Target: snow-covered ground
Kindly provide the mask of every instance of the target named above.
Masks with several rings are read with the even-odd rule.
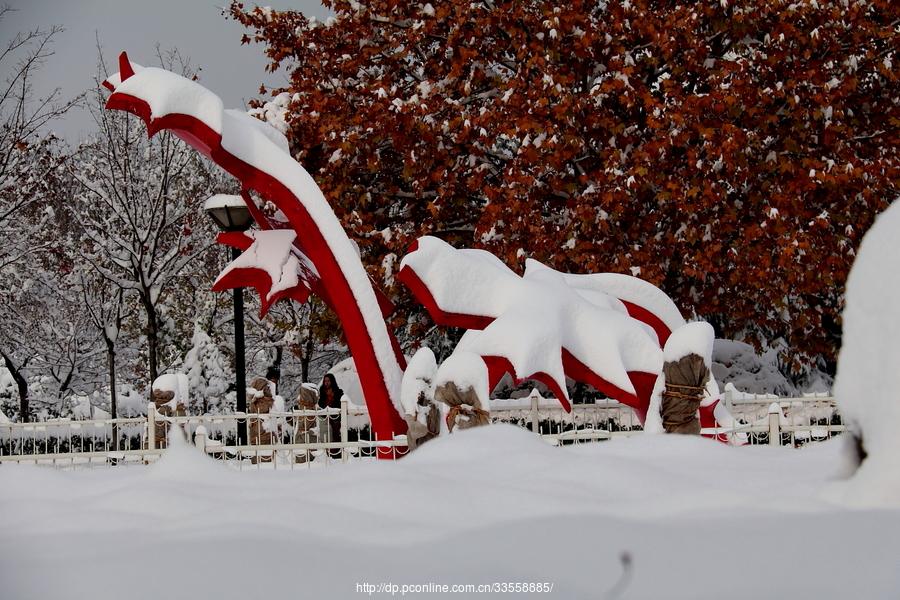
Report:
[[[869,507],[847,505],[840,438],[800,450],[764,447],[734,448],[696,437],[651,436],[557,449],[512,426],[496,425],[462,432],[433,441],[405,459],[290,472],[234,472],[179,443],[153,466],[70,472],[14,465],[0,466],[0,595],[3,599],[102,598],[360,598],[357,584],[552,582],[552,598],[900,598],[900,496]],[[621,581],[623,552],[630,556],[630,572]]]

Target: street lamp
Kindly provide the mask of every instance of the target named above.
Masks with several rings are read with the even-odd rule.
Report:
[[[243,198],[235,195],[217,194],[207,199],[204,205],[204,209],[221,230],[228,232],[237,232],[246,231],[252,225],[253,220]],[[243,309],[243,288],[238,287],[233,289],[236,393],[236,411],[246,413],[247,409],[246,398],[246,376]],[[247,445],[247,421],[239,418],[237,425],[238,445]],[[236,260],[242,252],[236,248],[232,248],[232,260]]]

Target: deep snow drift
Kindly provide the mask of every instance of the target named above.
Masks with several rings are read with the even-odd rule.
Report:
[[[842,496],[840,439],[799,450],[764,447],[735,448],[693,437],[649,436],[577,447],[552,448],[525,430],[496,424],[434,440],[400,462],[372,462],[293,472],[233,472],[179,443],[153,467],[113,468],[74,473],[24,466],[0,466],[0,596],[5,599],[81,597],[150,599],[169,598],[360,598],[356,583],[487,583],[503,581],[553,582],[552,598],[605,598],[622,574],[620,554],[629,553],[634,570],[621,598],[848,598],[897,598],[900,591],[900,504],[854,511],[833,500]]]
[[[900,395],[900,306],[897,302],[900,281],[900,202],[896,202],[879,216],[864,238],[848,278],[846,292],[846,307],[843,313],[843,334],[834,391],[841,412],[848,426],[861,437],[864,450],[868,455],[854,479],[853,499],[862,502],[900,496]]]

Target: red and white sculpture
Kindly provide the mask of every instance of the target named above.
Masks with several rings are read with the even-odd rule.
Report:
[[[358,369],[374,432],[382,439],[406,432],[406,425],[398,409],[404,359],[382,315],[390,304],[380,301],[351,241],[312,177],[289,155],[287,141],[279,131],[241,111],[225,109],[219,97],[198,83],[162,69],[133,65],[123,52],[118,63],[121,70],[103,83],[112,92],[105,107],[132,112],[144,121],[151,136],[162,130],[169,130],[241,181],[243,197],[261,230],[289,227],[297,234],[292,244],[308,261],[317,277],[310,277],[309,287],[335,311],[343,325],[346,338]],[[268,294],[280,284],[261,281],[260,268],[241,273],[237,265],[234,275],[218,282],[220,288],[238,284],[255,286],[262,290],[267,287],[265,305],[278,299]],[[273,203],[287,222],[274,222],[262,215],[252,198],[251,191]],[[231,236],[225,241],[250,247],[249,240]],[[289,294],[298,299],[302,294],[295,289]]]
[[[103,83],[112,92],[105,106],[134,113],[145,122],[149,135],[168,129],[241,181],[241,197],[261,230],[220,234],[219,241],[244,251],[215,281],[214,290],[251,286],[260,293],[263,314],[281,299],[305,301],[313,292],[337,312],[356,366],[375,436],[386,440],[407,431],[401,399],[405,360],[384,318],[394,308],[368,277],[357,251],[314,180],[290,154],[286,138],[275,129],[241,111],[224,109],[220,98],[196,82],[159,68],[140,68],[121,53],[118,72]],[[524,276],[517,275],[491,254],[480,250],[456,250],[437,238],[424,237],[402,262],[399,276],[439,324],[469,329],[451,359],[439,368],[437,379],[460,366],[478,364],[478,388],[485,397],[504,373],[540,380],[570,409],[565,377],[582,381],[634,408],[642,422],[646,418],[662,367],[663,347],[672,332],[686,323],[671,300],[656,287],[637,278],[614,274],[575,275],[559,273],[535,261],[528,261]],[[701,411],[702,425],[728,424],[730,417],[713,397]],[[276,205],[276,217],[267,217],[257,205],[251,192]]]
[[[655,395],[657,416],[664,351],[673,331],[680,330],[687,324],[671,299],[654,285],[634,277],[610,273],[582,275],[562,274],[534,260],[527,260],[524,275],[519,276],[493,255],[483,250],[459,250],[434,237],[421,237],[402,261],[398,278],[405,283],[438,324],[468,329],[454,351],[454,356],[438,368],[437,381],[467,378],[480,397],[490,392],[506,372],[517,380],[534,379],[546,384],[567,410],[571,410],[565,383],[566,377],[583,382],[632,407],[644,423]],[[700,413],[702,427],[712,427],[732,421],[725,407],[718,402],[718,386],[711,377]],[[486,366],[485,372],[469,355],[479,356]],[[482,386],[477,380],[484,377],[488,380]]]

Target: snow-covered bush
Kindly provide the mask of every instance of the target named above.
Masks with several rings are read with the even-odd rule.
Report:
[[[182,367],[187,376],[191,394],[191,412],[202,414],[209,412],[220,412],[224,398],[230,384],[233,380],[233,374],[217,345],[199,324],[195,324],[190,350],[185,357]]]

